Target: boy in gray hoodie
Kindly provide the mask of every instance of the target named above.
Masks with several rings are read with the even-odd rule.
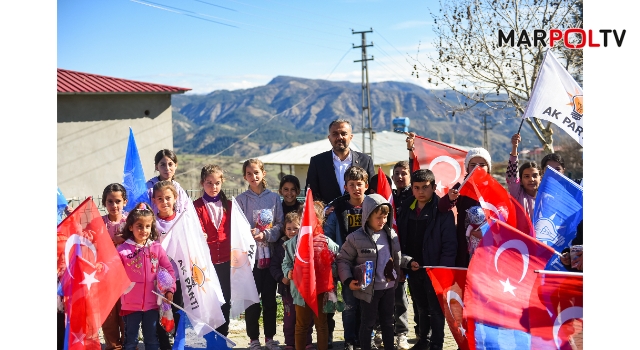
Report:
[[[362,208],[362,227],[348,235],[337,257],[338,273],[343,285],[353,290],[355,298],[360,299],[361,317],[361,323],[359,331],[359,339],[369,339],[377,318],[379,318],[383,341],[385,350],[394,350],[394,304],[396,280],[401,273],[401,267],[407,268],[408,261],[402,261],[400,250],[400,245],[397,235],[389,225],[392,207],[388,201],[378,194],[373,194],[365,197]],[[358,281],[354,279],[353,268],[367,261],[373,262],[373,275],[371,283],[363,289]],[[361,350],[370,350],[372,345],[368,342],[361,342]]]

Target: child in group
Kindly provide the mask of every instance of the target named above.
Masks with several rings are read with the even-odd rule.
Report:
[[[547,165],[564,175],[565,171],[565,163],[563,158],[560,154],[556,153],[551,153],[544,156],[541,161],[541,171],[542,175],[544,175]]]
[[[397,235],[390,227],[388,222],[392,208],[388,201],[378,194],[371,194],[363,199],[361,227],[346,237],[337,257],[338,273],[344,289],[348,288],[359,301],[362,315],[359,331],[360,346],[362,350],[370,350],[372,346],[371,342],[364,340],[370,337],[377,318],[380,322],[380,326],[385,350],[395,350],[394,339],[394,304],[396,281],[401,272],[400,268],[401,264],[400,244]],[[354,277],[353,268],[367,261],[373,262],[373,277],[371,283],[363,289]],[[404,262],[405,268],[408,262]],[[347,348],[345,339],[345,350]]]
[[[311,348],[309,332],[311,328],[311,318],[315,324],[317,335],[317,350],[327,350],[329,343],[329,331],[327,321],[327,314],[324,310],[324,302],[327,292],[317,293],[318,309],[318,316],[313,312],[310,306],[306,304],[299,292],[296,284],[308,282],[294,280],[293,270],[296,253],[298,235],[297,234],[284,243],[285,256],[282,265],[282,272],[291,282],[290,289],[295,309],[296,320],[295,325],[295,350],[302,350]],[[316,286],[326,286],[328,277],[327,270],[322,270],[327,264],[326,258],[331,261],[333,284],[337,283],[337,266],[334,260],[339,248],[336,243],[322,233],[322,226],[324,222],[324,204],[320,201],[314,201],[314,208],[315,214],[318,220],[316,227],[312,229],[314,252],[314,264],[316,279]]]
[[[107,208],[107,213],[102,218],[109,234],[116,247],[125,241],[121,236],[126,224],[127,213],[123,209],[127,203],[127,193],[125,187],[118,183],[112,183],[104,188],[102,196],[102,205]],[[103,323],[102,328],[107,350],[121,349],[124,337],[124,323],[120,315],[121,305],[119,298]]]
[[[423,266],[454,266],[458,244],[453,212],[449,210],[440,212],[438,208],[440,197],[436,194],[437,184],[435,176],[431,170],[425,169],[415,170],[411,175],[412,197],[404,202],[396,220],[401,252],[403,261],[410,259],[405,269],[413,303],[417,308],[420,328],[419,333],[420,339],[410,350],[442,349],[444,341],[444,333],[445,319],[431,281]]]
[[[448,211],[455,207],[457,211],[456,225],[457,249],[455,267],[468,267],[470,259],[469,246],[467,239],[466,232],[468,225],[467,214],[467,210],[474,206],[478,206],[481,204],[474,199],[466,196],[461,196],[458,189],[450,189],[447,194],[441,197],[438,204],[438,211],[443,212]],[[465,161],[466,178],[473,169],[477,166],[484,169],[487,173],[491,174],[491,157],[488,151],[480,147],[469,149]],[[469,233],[477,238],[482,238],[482,232],[478,229]]]
[[[217,165],[210,164],[204,166],[201,171],[201,179],[200,183],[204,192],[202,196],[193,203],[208,244],[212,262],[219,280],[225,302],[221,308],[226,322],[215,330],[225,336],[228,335],[231,290],[230,283],[231,222],[231,202],[227,198],[222,188],[225,179],[223,170]]]
[[[191,200],[185,191],[174,178],[178,163],[177,155],[171,150],[163,149],[156,153],[154,158],[155,170],[159,172],[159,175],[148,180],[146,184],[148,191],[149,198],[151,199],[153,195],[153,186],[160,181],[171,181],[178,194],[177,196],[176,211],[180,213],[186,210],[188,204]],[[158,210],[152,200],[151,203],[153,211],[157,214]]]
[[[408,331],[408,309],[409,305],[406,287],[406,276],[400,276],[396,289],[395,310],[395,323],[396,345],[399,350],[408,350],[410,347],[407,337]],[[394,165],[392,179],[396,188],[392,190],[393,200],[396,219],[398,217],[405,200],[412,197],[412,192],[410,179],[411,169],[408,161],[399,161]],[[412,303],[413,311],[414,309],[415,334],[419,339],[419,331],[420,327],[417,306]]]
[[[518,202],[524,209],[531,220],[534,216],[534,208],[536,195],[541,181],[541,171],[535,161],[526,161],[518,168],[518,154],[517,149],[521,139],[520,134],[516,133],[511,138],[512,147],[506,172],[506,180],[509,192]],[[519,177],[516,177],[516,168],[518,171]]]
[[[284,243],[297,236],[300,226],[300,218],[296,210],[286,214],[284,220],[285,229],[284,234],[274,245],[274,253],[272,258],[270,268],[271,274],[278,283],[278,292],[281,296],[284,310],[283,323],[283,330],[285,341],[285,350],[293,350],[295,347],[295,338],[296,316],[295,306],[291,291],[291,281],[283,274],[283,263],[285,255],[285,250]],[[312,343],[312,332],[313,328],[310,326],[308,332],[306,345],[308,349]]]
[[[297,212],[302,206],[303,202],[297,199],[301,192],[300,183],[299,179],[293,175],[286,175],[281,178],[279,189],[279,193],[283,198],[282,204],[283,210],[283,215],[287,216],[286,215],[290,212],[295,211]]]
[[[161,243],[167,236],[168,231],[172,228],[178,217],[176,209],[177,205],[178,192],[174,185],[173,181],[162,180],[153,184],[151,195],[151,199],[156,209],[157,213],[155,224],[158,235],[158,242]],[[161,350],[171,350],[172,348],[169,337],[169,334],[158,322],[157,327],[157,332]],[[184,305],[180,281],[177,274],[173,274],[176,279],[176,290],[174,303],[182,307]],[[173,314],[176,326],[179,323],[180,315],[177,308],[172,305]],[[172,261],[173,270],[177,272],[177,265]]]
[[[340,248],[349,234],[359,229],[361,225],[362,204],[366,196],[365,193],[369,186],[369,178],[366,170],[357,166],[352,166],[345,171],[344,179],[345,181],[345,189],[350,196],[335,201],[333,212],[328,217],[324,226],[325,235],[336,243]],[[345,308],[342,314],[345,344],[344,350],[352,350],[360,345],[358,330],[360,326],[360,309],[358,300],[355,298],[353,293],[347,286],[343,285],[342,292]],[[330,328],[330,344],[332,344],[332,339],[333,329]]]
[[[155,288],[155,283],[159,268],[164,268],[169,274],[174,275],[174,270],[162,246],[156,241],[158,237],[153,212],[147,203],[139,203],[128,215],[122,237],[126,241],[116,247],[128,277],[132,282],[131,288],[120,297],[122,306],[121,315],[124,321],[125,330],[124,345],[124,350],[133,350],[137,348],[139,329],[141,323],[145,350],[156,350],[160,348],[156,331],[156,325],[159,319],[157,296],[152,292]],[[167,300],[172,301],[175,288],[175,282],[164,295]]]
[[[280,238],[283,224],[282,203],[279,195],[267,189],[266,174],[263,163],[258,159],[248,159],[243,164],[242,170],[244,179],[250,184],[248,190],[238,195],[236,199],[238,204],[252,226],[251,232],[258,246],[255,266],[252,271],[258,293],[261,297],[261,303],[256,303],[248,307],[245,311],[245,320],[247,335],[250,339],[250,350],[261,350],[259,322],[260,314],[263,313],[263,325],[265,336],[265,350],[280,350],[279,342],[272,338],[276,333],[276,315],[277,311],[276,296],[276,289],[277,283],[270,272],[271,246]]]

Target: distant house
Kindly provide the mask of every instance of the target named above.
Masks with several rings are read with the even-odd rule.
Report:
[[[57,69],[57,185],[68,199],[100,196],[105,186],[111,183],[123,181],[123,169],[129,134],[129,126],[133,130],[143,165],[145,176],[149,179],[154,173],[153,157],[161,148],[173,149],[171,102],[171,95],[183,93],[191,89],[110,77],[61,69]]]
[[[292,174],[299,178],[302,186],[306,185],[306,176],[311,157],[319,153],[327,151],[331,149],[331,144],[327,138],[257,157],[265,164],[276,165],[280,165],[280,174]],[[373,147],[373,156],[375,171],[380,166],[387,175],[391,177],[393,166],[399,161],[408,161],[409,157],[406,147],[406,135],[393,132],[383,131],[374,134]],[[353,133],[354,136],[350,144],[350,148],[356,151],[361,152],[362,147],[363,133]],[[449,144],[463,150],[468,150],[470,147]],[[368,138],[367,141],[366,139],[368,149]]]

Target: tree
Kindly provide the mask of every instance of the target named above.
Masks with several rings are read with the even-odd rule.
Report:
[[[524,30],[532,44],[534,30],[562,29],[582,26],[582,0],[559,0],[555,1],[535,0],[461,0],[441,1],[438,14],[430,13],[434,20],[434,30],[436,34],[433,53],[427,53],[427,63],[420,61],[420,51],[413,59],[415,77],[427,75],[427,82],[437,87],[440,83],[463,97],[459,106],[448,106],[455,110],[465,110],[479,104],[495,109],[513,107],[520,116],[524,113],[546,50],[549,46],[549,37],[545,41],[545,45],[498,46],[499,29],[507,36],[513,29],[515,44],[524,39],[521,35]],[[554,45],[553,50],[557,57],[564,59],[567,68],[574,77],[582,77],[582,50],[559,49],[565,45],[560,41]],[[540,119],[530,118],[527,122],[547,152],[553,152],[553,131],[549,122],[545,127]],[[582,39],[571,34],[569,43]]]

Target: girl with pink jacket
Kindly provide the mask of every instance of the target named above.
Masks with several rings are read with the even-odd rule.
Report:
[[[156,280],[159,268],[164,268],[171,276],[175,275],[170,261],[161,245],[155,241],[158,237],[155,225],[155,218],[150,206],[145,203],[140,203],[129,214],[122,235],[125,242],[118,246],[117,250],[124,266],[128,277],[132,282],[131,286],[121,297],[121,316],[123,316],[125,332],[124,345],[124,350],[135,350],[138,343],[138,331],[141,323],[145,349],[150,350],[156,350],[160,347],[155,329],[159,318],[158,305],[158,297],[152,291],[157,291]],[[165,294],[165,298],[172,302],[175,289],[175,280],[172,286]]]

